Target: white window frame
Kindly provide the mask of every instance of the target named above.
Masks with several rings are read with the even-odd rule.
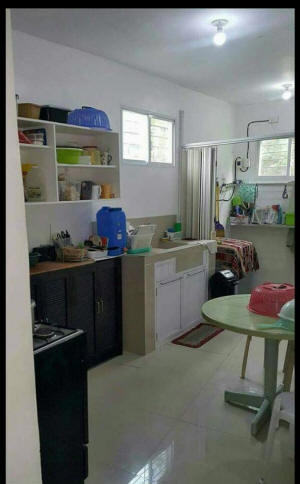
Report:
[[[286,175],[270,176],[266,175],[259,175],[260,155],[261,144],[264,140],[257,142],[257,172],[256,174],[258,181],[268,181],[279,182],[283,181],[284,182],[293,181],[295,177],[294,176]],[[292,139],[295,137],[290,137],[288,142],[288,156],[286,173],[289,173],[290,169],[291,153],[291,147]],[[273,138],[275,139],[273,140],[277,139],[279,138]]]
[[[149,111],[125,106],[121,106],[121,132],[120,136],[121,142],[120,146],[121,154],[120,158],[124,164],[152,167],[156,166],[159,167],[163,167],[174,168],[176,165],[176,161],[175,156],[176,150],[175,148],[176,144],[175,140],[176,132],[176,123],[175,119],[170,117]],[[130,111],[138,114],[142,114],[148,116],[148,139],[149,161],[138,160],[134,160],[123,158],[123,111]],[[172,123],[172,163],[167,163],[155,162],[151,161],[151,129],[150,118],[152,117],[162,120],[168,121]]]

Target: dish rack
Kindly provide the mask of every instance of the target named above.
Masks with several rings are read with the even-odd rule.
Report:
[[[141,225],[136,229],[135,233],[131,235],[127,235],[127,243],[128,253],[131,254],[143,252],[147,252],[151,250],[151,244],[156,228],[156,224],[150,224],[148,225]]]

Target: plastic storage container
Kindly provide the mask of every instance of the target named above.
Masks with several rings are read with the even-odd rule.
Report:
[[[286,213],[285,218],[285,224],[289,226],[294,226],[295,224],[295,214],[293,213]]]
[[[68,120],[68,114],[71,110],[70,109],[62,108],[57,107],[48,105],[45,105],[41,107],[39,117],[40,119],[54,122],[63,123],[67,124]]]
[[[83,152],[83,150],[78,148],[58,148],[56,149],[57,157],[57,162],[63,164],[78,164],[81,156]]]
[[[76,109],[68,114],[68,124],[70,124],[87,127],[94,128],[100,128],[106,130],[111,130],[108,116],[104,111],[100,110],[90,107],[83,106],[82,109]]]
[[[46,129],[44,128],[35,128],[33,129],[24,129],[23,132],[28,139],[33,143],[36,144],[40,144],[47,145],[47,136]]]
[[[295,297],[295,289],[293,285],[286,283],[283,284],[267,282],[261,285],[260,285],[253,289],[251,293],[250,300],[248,305],[248,309],[252,312],[262,315],[271,317],[276,318],[281,309],[284,304]]]
[[[31,103],[22,103],[18,104],[18,116],[21,117],[31,118],[35,119],[39,119],[40,115],[41,106]]]
[[[125,214],[121,208],[106,207],[102,207],[97,213],[96,217],[97,221],[97,234],[101,237],[108,237],[108,255],[119,255],[123,253],[123,250],[126,246],[126,218]]]

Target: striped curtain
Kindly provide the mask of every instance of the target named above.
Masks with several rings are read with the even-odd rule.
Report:
[[[182,149],[181,163],[180,184],[180,211],[183,233],[185,238],[199,239],[206,240],[211,238],[211,232],[214,228],[215,204],[215,181],[216,161],[217,147],[209,147],[197,148]]]

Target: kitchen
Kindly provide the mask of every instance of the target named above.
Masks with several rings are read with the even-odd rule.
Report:
[[[30,296],[36,302],[35,319],[62,327],[84,330],[87,338],[88,378],[88,482],[150,482],[137,477],[160,442],[172,429],[177,420],[224,358],[235,348],[245,348],[241,336],[225,331],[196,351],[169,343],[195,326],[201,319],[201,305],[208,297],[208,280],[215,271],[217,243],[210,235],[195,245],[186,243],[182,246],[174,237],[178,230],[180,207],[178,166],[181,154],[180,147],[199,140],[230,139],[244,136],[234,127],[240,115],[230,102],[208,95],[116,61],[106,55],[90,51],[62,37],[67,33],[61,26],[71,11],[75,22],[85,22],[76,9],[65,9],[60,19],[56,9],[12,9],[11,85],[9,115],[15,116],[10,135],[15,151],[9,164],[15,202],[11,206],[11,215],[23,233],[22,238],[14,236],[15,251],[8,257],[13,268],[23,253],[20,269],[25,273],[19,308],[14,306],[12,320],[25,322],[12,325],[7,345],[11,340],[12,356],[9,365],[28,369],[27,386],[17,377],[26,399],[22,412],[29,411],[31,440],[27,450],[30,464],[20,463],[25,482],[41,482],[32,352],[30,304]],[[169,138],[175,142],[165,150],[172,163],[157,163],[154,156],[144,164],[130,160],[122,141],[129,134],[130,116],[153,124],[153,130],[169,128]],[[132,231],[155,225],[155,232],[149,235],[151,251],[123,255],[112,252],[121,246],[106,247],[108,234],[99,233],[97,219],[100,209],[110,206],[111,217],[119,207],[126,216],[128,238],[139,236]],[[17,103],[64,108],[70,113],[96,110],[106,114],[111,129],[94,130],[90,126],[20,115],[16,116],[16,94],[20,95]],[[293,103],[269,100],[265,105],[276,112],[280,109],[279,122],[253,134],[260,137],[293,131]],[[280,282],[293,284],[291,249],[285,247],[285,239],[292,228],[245,227],[248,235],[241,234],[238,238],[251,240],[250,231],[280,232],[279,247],[289,264]],[[36,254],[40,247],[54,244],[62,260],[48,261],[49,252],[30,269],[30,289],[28,253]],[[16,135],[33,129],[41,130],[47,138],[46,144],[19,143]],[[232,155],[218,158],[218,178],[229,183],[232,179]],[[170,372],[170,389],[164,398],[162,390],[167,375],[158,375],[160,367],[170,368],[172,358],[181,362],[181,368],[175,363],[174,375]],[[102,20],[104,29],[108,29],[114,9],[96,9],[95,19]],[[81,255],[98,252],[100,259],[66,260],[71,246]],[[106,451],[98,435],[103,427],[109,440],[109,421],[112,426],[112,439]],[[75,164],[61,159],[71,149],[83,159]],[[100,392],[107,421],[97,414],[97,390]],[[95,145],[101,151],[103,164],[91,163]],[[25,174],[25,205],[21,165],[38,164]],[[183,375],[186,380],[181,382],[183,395],[175,403],[176,387]],[[266,280],[259,269],[241,280],[240,287],[254,275]],[[249,357],[249,371],[255,371],[250,355],[260,351],[254,342]],[[123,430],[119,449],[117,443],[117,425],[113,428],[114,419]],[[126,9],[116,9],[116,22],[123,22]],[[7,452],[19,456],[13,436]],[[194,389],[188,373],[188,363],[199,388]],[[141,385],[141,402],[134,401],[137,384]],[[154,400],[143,382],[143,372],[148,385],[153,384]],[[10,337],[22,342],[23,356],[18,353],[18,347]],[[119,397],[123,400],[125,417],[121,418],[122,408],[116,401]],[[11,471],[14,476],[14,484],[22,481],[17,471]],[[202,373],[196,370],[196,358],[202,361]],[[221,202],[221,217],[228,209],[226,202]],[[82,192],[82,183],[93,182],[87,186],[88,194]],[[121,441],[133,438],[127,449]],[[275,268],[270,280],[278,281]],[[101,250],[90,249],[101,241]],[[246,102],[237,109],[248,111]],[[260,265],[264,262],[259,248],[258,255]],[[86,21],[93,22],[87,11]],[[52,28],[57,40],[50,36]],[[21,211],[17,216],[16,203]],[[120,241],[126,236],[123,229]],[[14,288],[16,282],[11,273]],[[153,410],[153,422],[149,415]],[[142,444],[143,433],[147,436]]]

